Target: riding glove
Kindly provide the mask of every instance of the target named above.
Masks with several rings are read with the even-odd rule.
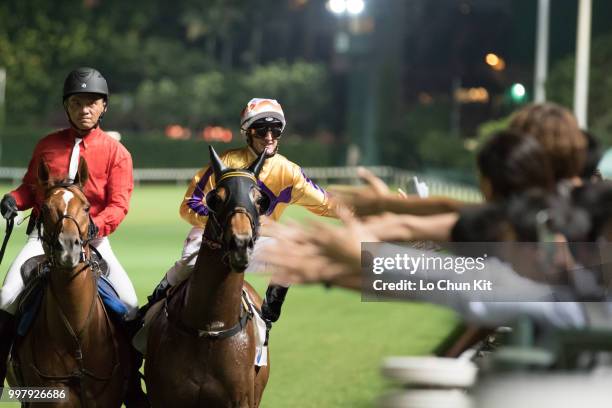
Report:
[[[18,210],[16,201],[14,197],[10,194],[5,194],[0,203],[0,210],[2,217],[8,220],[14,218],[17,214]]]

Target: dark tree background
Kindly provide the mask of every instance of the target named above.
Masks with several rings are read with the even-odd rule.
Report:
[[[288,132],[296,143],[309,142],[313,165],[342,164],[347,144],[360,142],[364,126],[372,127],[379,163],[410,168],[443,168],[470,170],[472,155],[465,147],[465,139],[474,137],[482,123],[506,117],[517,105],[507,101],[509,85],[521,81],[530,93],[533,71],[536,0],[366,0],[366,12],[357,20],[335,17],[325,9],[326,0],[53,0],[0,0],[0,66],[7,69],[5,130],[3,140],[38,138],[43,130],[66,124],[61,104],[61,86],[66,73],[78,66],[95,66],[108,78],[111,90],[111,109],[105,119],[105,127],[120,130],[132,140],[162,139],[165,126],[178,123],[198,134],[208,125],[221,125],[237,131],[237,115],[250,97],[274,97],[282,103],[288,118]],[[577,0],[555,0],[551,10],[551,79],[548,92],[552,99],[568,105],[571,101]],[[612,141],[612,128],[608,105],[609,83],[606,73],[612,53],[612,39],[608,34],[612,3],[595,1],[593,15],[593,48],[591,122],[603,139]],[[485,104],[458,104],[453,97],[453,86],[486,88],[491,98]],[[492,51],[505,58],[506,70],[494,73],[484,62],[484,55]],[[339,52],[337,34],[342,31],[351,32],[352,50]]]

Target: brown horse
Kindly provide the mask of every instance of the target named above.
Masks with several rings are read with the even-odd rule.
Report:
[[[68,402],[41,404],[50,407],[64,407],[105,408],[120,407],[126,395],[131,362],[129,341],[125,335],[113,326],[98,294],[97,281],[99,270],[98,263],[93,260],[89,240],[95,237],[89,234],[90,229],[89,204],[82,190],[88,178],[87,165],[82,158],[74,184],[50,181],[48,167],[42,161],[38,171],[39,182],[46,192],[41,211],[42,240],[48,269],[42,302],[36,318],[26,335],[15,342],[9,382],[15,386],[42,387],[65,387]]]
[[[147,353],[145,361],[145,375],[149,397],[153,407],[258,407],[269,375],[269,366],[255,367],[255,348],[254,323],[249,309],[243,305],[242,292],[244,287],[257,306],[261,308],[261,299],[243,277],[258,232],[259,218],[268,205],[257,184],[257,178],[265,159],[265,152],[247,169],[226,169],[212,147],[209,151],[217,187],[206,196],[209,216],[195,268],[190,278],[169,297],[165,304],[164,313],[158,313],[149,329]]]

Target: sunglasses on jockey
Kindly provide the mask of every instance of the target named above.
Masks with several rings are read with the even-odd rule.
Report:
[[[264,139],[267,135],[270,131],[272,136],[274,139],[279,139],[282,134],[282,128],[278,125],[262,125],[264,126],[250,127],[249,131],[251,135],[257,138]]]

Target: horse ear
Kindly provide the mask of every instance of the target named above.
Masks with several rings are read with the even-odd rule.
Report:
[[[212,146],[213,145],[209,145],[210,161],[215,175],[215,179],[217,180],[221,177],[222,172],[226,170],[226,167],[221,160]]]
[[[46,163],[42,160],[40,160],[38,168],[38,181],[40,185],[45,186],[45,187],[49,185],[50,181],[50,172],[48,167]]]
[[[82,157],[81,157],[79,162],[79,166],[77,172],[75,176],[74,183],[82,187],[85,185],[89,177],[88,168],[87,164],[84,158]]]
[[[258,177],[260,172],[267,157],[266,155],[266,151],[264,150],[260,155],[248,168],[249,171],[253,172],[256,178]]]

